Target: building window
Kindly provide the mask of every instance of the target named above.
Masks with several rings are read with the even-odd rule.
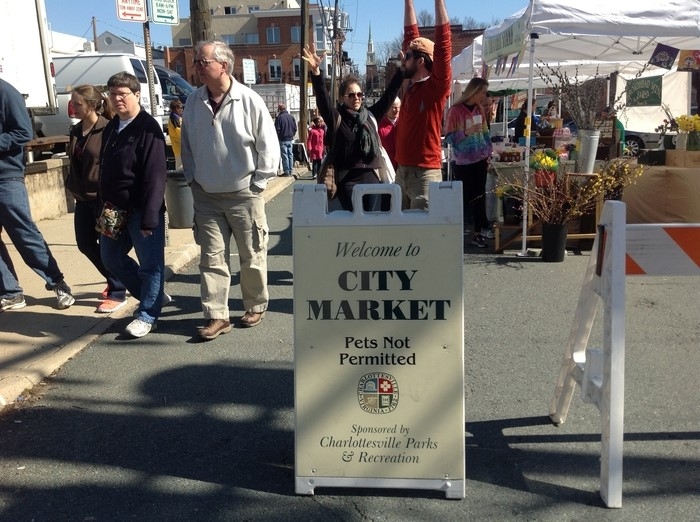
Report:
[[[280,59],[270,59],[268,63],[269,69],[270,80],[277,82],[281,81],[282,77],[282,65]]]
[[[246,44],[259,44],[259,35],[256,33],[245,33],[243,36]]]
[[[191,38],[179,38],[178,41],[180,47],[192,46],[192,42]]]
[[[295,79],[299,79],[301,75],[301,59],[297,58],[293,58],[293,78]]]
[[[319,24],[317,25],[316,26],[316,38],[317,48],[320,49],[325,49],[325,45],[326,37],[325,28],[323,25]]]
[[[231,45],[235,44],[235,35],[233,34],[224,34],[222,35],[221,36],[221,41],[225,42],[226,44]]]
[[[224,13],[227,15],[235,15],[236,13],[236,7],[229,6],[225,6],[224,9]]]
[[[294,43],[300,43],[301,41],[301,26],[292,26],[291,29],[291,42]]]
[[[266,29],[267,41],[268,44],[277,44],[281,43],[280,32],[280,27],[269,27]]]
[[[260,10],[260,6],[258,5],[251,5],[249,6],[248,7],[248,13],[252,13]]]

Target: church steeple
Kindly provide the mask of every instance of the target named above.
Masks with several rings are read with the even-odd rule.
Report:
[[[367,50],[366,65],[375,65],[375,55],[373,43],[371,25],[370,21],[369,28],[369,34],[368,45]]]

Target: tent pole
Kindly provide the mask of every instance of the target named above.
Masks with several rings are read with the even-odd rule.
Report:
[[[524,176],[524,186],[523,209],[521,221],[522,221],[522,242],[520,256],[527,256],[527,243],[528,213],[528,191],[530,175],[529,166],[531,139],[532,117],[533,80],[534,70],[535,41],[538,37],[538,33],[530,33],[530,50],[529,67],[528,88],[527,111],[525,134]]]

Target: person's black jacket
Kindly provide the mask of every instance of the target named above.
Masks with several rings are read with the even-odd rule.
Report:
[[[517,143],[520,137],[523,137],[524,135],[526,125],[527,111],[521,109],[521,110],[515,121],[514,128],[514,141]]]
[[[166,177],[166,165],[165,138],[160,124],[147,112],[143,110],[118,134],[117,130],[119,125],[119,116],[115,117],[105,128],[102,145],[99,193],[101,202],[108,201],[120,209],[126,210],[139,209],[142,213],[141,230],[153,230],[158,226],[160,215],[165,209],[164,200]]]
[[[343,170],[355,168],[379,168],[379,159],[375,158],[371,164],[366,164],[362,162],[359,150],[359,144],[355,143],[355,134],[351,117],[341,108],[331,107],[331,103],[323,75],[315,76],[312,73],[311,78],[318,109],[328,128],[326,134],[325,143],[330,146],[333,142],[333,135],[336,134],[334,149],[328,153],[332,155],[332,162],[336,169]],[[372,114],[378,123],[394,101],[403,82],[403,76],[401,71],[397,70],[389,85],[378,101],[367,108]],[[337,114],[341,114],[341,122],[336,135]]]

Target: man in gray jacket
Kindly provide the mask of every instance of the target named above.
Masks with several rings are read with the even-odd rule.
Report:
[[[203,86],[189,96],[185,108],[182,131],[182,162],[185,176],[192,189],[195,211],[195,238],[200,247],[201,300],[206,323],[199,333],[200,339],[209,340],[231,331],[228,303],[230,282],[229,256],[231,235],[235,240],[240,258],[240,281],[244,310],[240,325],[244,327],[257,326],[262,321],[268,305],[267,261],[268,228],[263,195],[268,180],[276,175],[280,159],[280,149],[273,121],[264,102],[257,93],[237,82],[233,77],[234,55],[229,46],[221,41],[208,41],[197,44],[195,66]]]

